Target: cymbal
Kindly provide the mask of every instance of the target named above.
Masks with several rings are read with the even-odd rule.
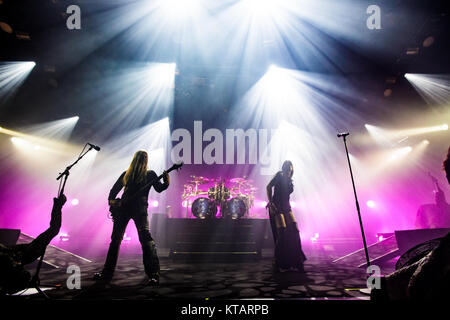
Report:
[[[190,176],[194,179],[188,182],[193,183],[198,183],[202,184],[207,183],[211,181],[211,179],[200,176]]]
[[[242,178],[233,178],[229,180],[231,183],[242,183],[247,181],[246,179]]]

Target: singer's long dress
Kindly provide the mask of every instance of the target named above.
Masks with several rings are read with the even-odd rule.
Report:
[[[303,266],[306,257],[302,250],[298,225],[292,211],[290,204],[290,195],[293,191],[293,184],[291,178],[287,177],[281,171],[276,174],[271,183],[274,187],[274,194],[272,200],[277,208],[277,210],[275,211],[270,210],[270,218],[274,236],[275,246],[275,255],[276,267],[279,269],[289,269],[294,268],[300,271],[304,271]]]

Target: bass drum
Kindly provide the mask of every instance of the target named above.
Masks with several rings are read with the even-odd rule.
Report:
[[[192,204],[192,214],[196,217],[200,219],[215,217],[217,213],[217,207],[214,202],[207,198],[197,198]]]
[[[224,213],[222,216],[225,218],[238,219],[242,218],[245,214],[247,212],[247,208],[246,203],[244,199],[240,197],[235,197],[226,202]]]

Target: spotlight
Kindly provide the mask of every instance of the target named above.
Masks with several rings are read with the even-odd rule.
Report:
[[[156,63],[151,65],[151,66],[148,70],[151,75],[150,74],[151,79],[154,79],[160,82],[161,84],[166,85],[173,85],[176,68],[176,63]]]
[[[0,24],[0,29],[9,34],[12,34],[13,32],[13,30],[11,26],[5,22],[1,21]]]
[[[69,233],[64,232],[62,233],[60,233],[59,236],[60,241],[67,242],[65,241],[69,241],[70,237],[68,234]]]
[[[389,160],[396,160],[403,156],[404,156],[412,151],[412,147],[410,146],[406,146],[408,147],[399,148],[395,150],[394,151],[389,158]]]
[[[416,74],[406,73],[405,77],[409,82],[428,104],[447,104],[450,100],[450,76],[447,74]]]
[[[278,69],[278,67],[276,65],[272,64],[268,66],[270,67],[268,69],[269,73],[271,70],[272,72]]]
[[[407,48],[406,53],[408,55],[418,55],[419,53],[419,48],[417,47],[409,47],[411,48]]]
[[[429,127],[417,128],[402,130],[398,130],[398,134],[406,135],[410,136],[423,134],[426,133],[436,132],[440,131],[444,131],[448,130],[448,124],[441,124],[443,125],[438,125]]]
[[[372,208],[376,207],[375,206],[375,202],[372,200],[368,200],[366,203],[367,207]]]
[[[429,47],[433,44],[435,39],[434,38],[433,36],[430,36],[426,38],[423,42],[423,46],[425,47]]]
[[[365,124],[365,127],[372,139],[373,139],[379,144],[383,146],[389,147],[395,144],[393,140],[394,140],[395,137],[387,130],[383,129],[379,127],[368,124]]]
[[[71,203],[73,206],[77,206],[79,204],[79,200],[75,198],[75,199],[72,200]]]
[[[384,97],[388,97],[391,96],[393,91],[391,90],[393,89],[386,89],[384,92]]]
[[[276,4],[276,1],[272,0],[244,0],[244,4],[251,12],[260,14],[263,13],[270,13],[274,8]]]
[[[387,77],[385,80],[385,83],[390,84],[395,84],[397,80],[398,79],[394,76],[389,76],[391,77]]]
[[[152,206],[156,208],[157,207],[159,206],[159,202],[157,200],[153,200],[155,201],[152,201]]]
[[[14,145],[19,146],[29,146],[30,144],[29,142],[23,139],[16,137],[12,137],[11,140]]]
[[[30,34],[28,32],[20,31],[16,31],[16,38],[20,40],[29,40],[27,41],[31,40]]]
[[[0,62],[0,103],[3,97],[7,98],[11,97],[20,86],[34,67],[36,65],[35,62],[13,62]]]

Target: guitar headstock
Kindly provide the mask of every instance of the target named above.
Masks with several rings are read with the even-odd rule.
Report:
[[[167,171],[168,172],[170,172],[174,170],[178,170],[176,171],[180,170],[180,169],[184,164],[183,162],[179,162],[177,163],[172,165]]]

